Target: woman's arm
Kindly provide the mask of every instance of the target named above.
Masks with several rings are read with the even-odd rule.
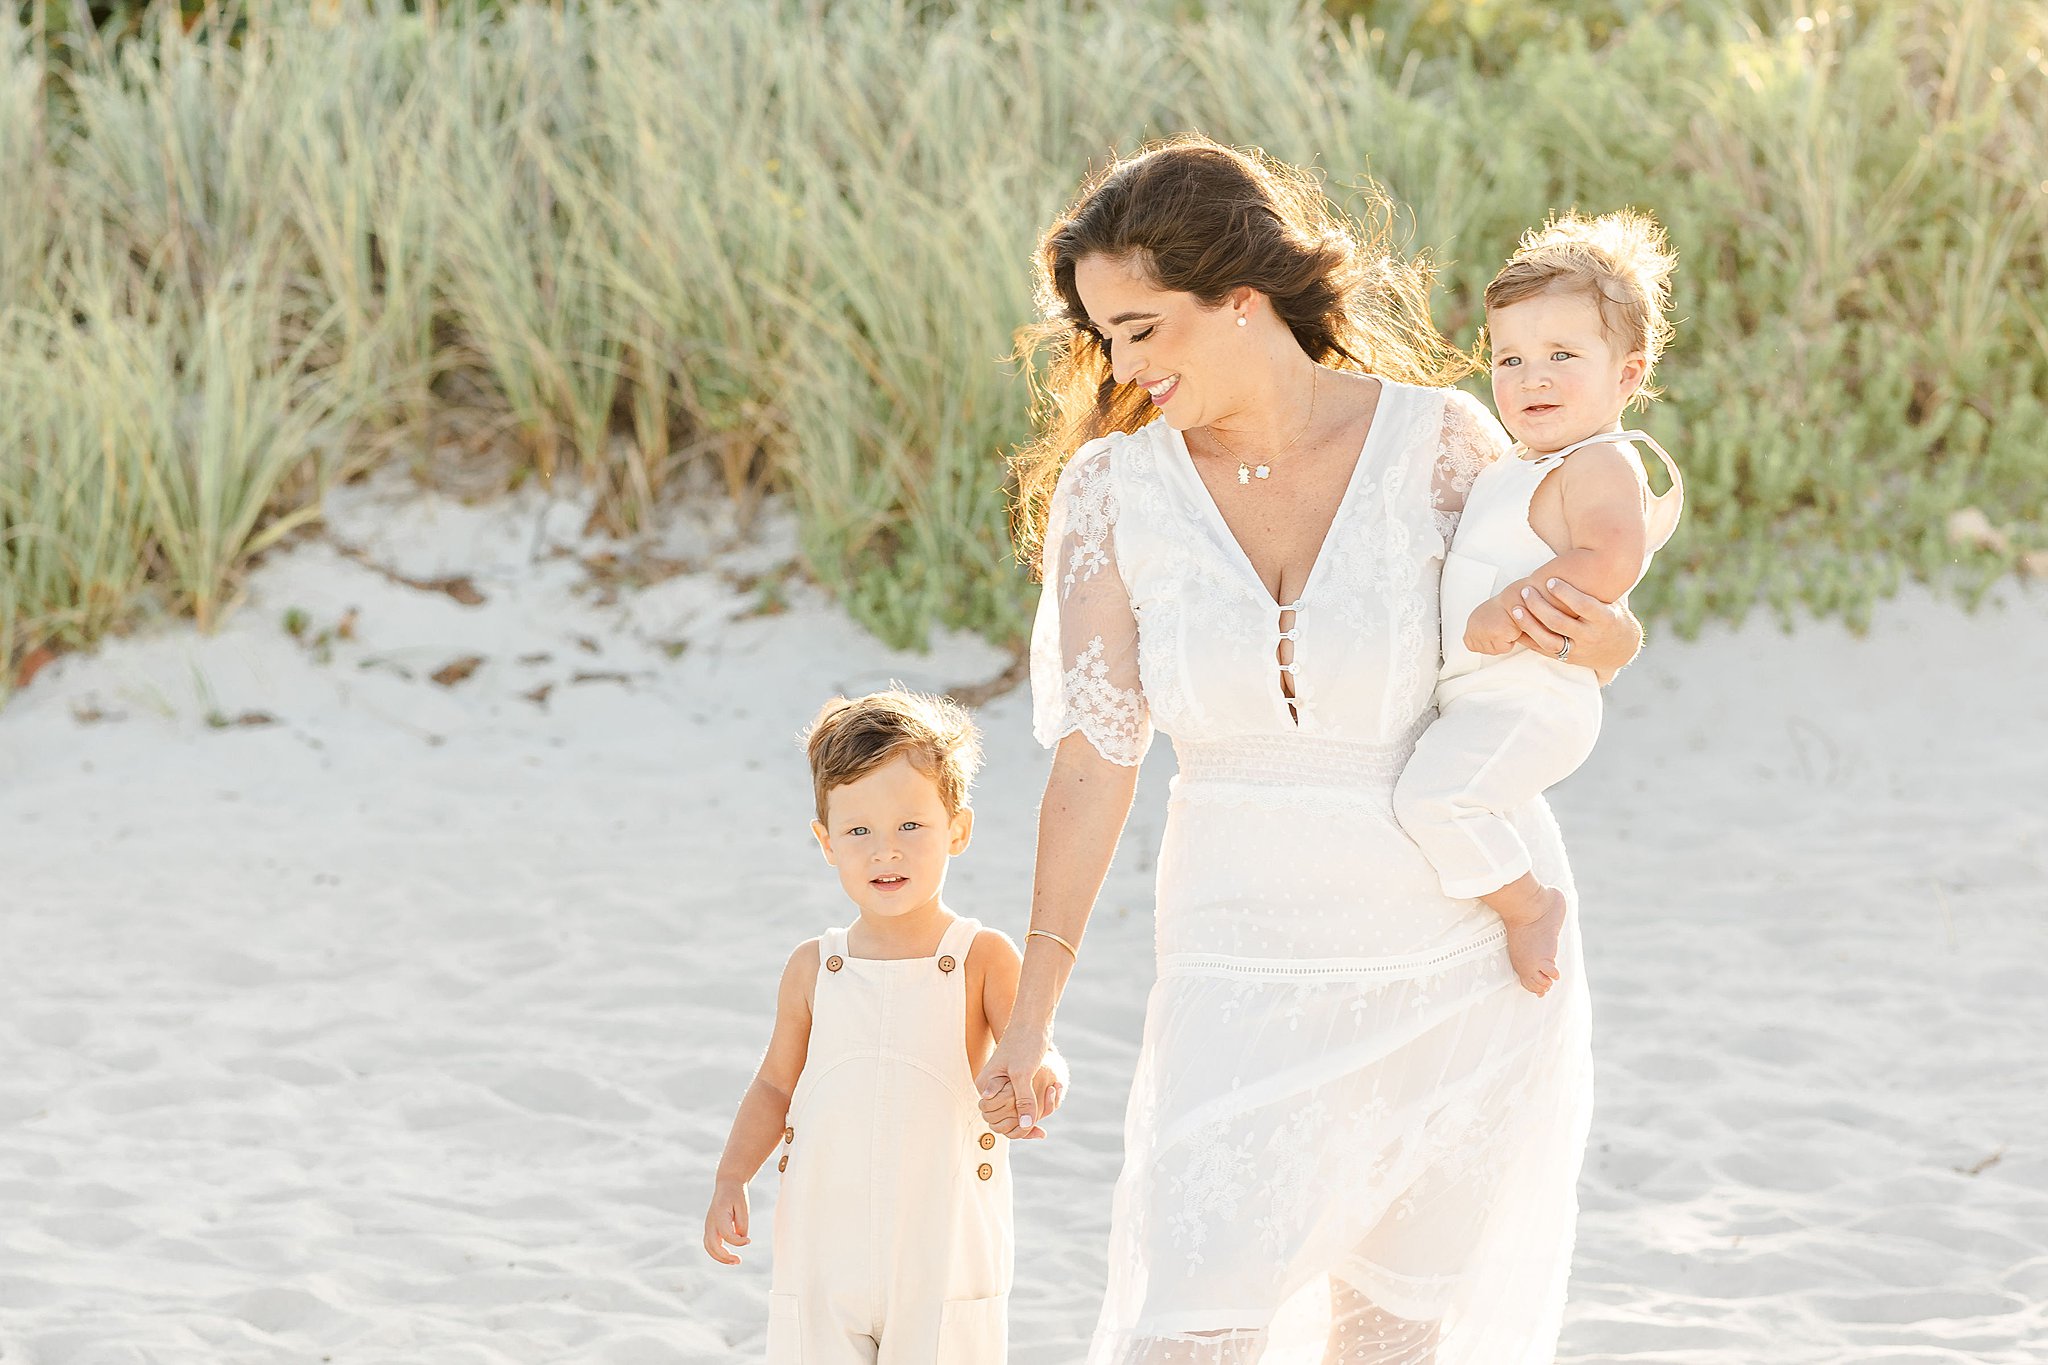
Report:
[[[991,1035],[991,1052],[1010,1028],[1020,975],[1021,956],[1015,945],[999,930],[984,928],[977,935],[973,950],[981,971],[980,1002],[983,1020]],[[1026,1095],[1039,1097],[1034,1116],[1040,1127],[1021,1129],[1013,1135],[1020,1138],[1044,1138],[1043,1122],[1058,1110],[1064,1098],[1068,1079],[1065,1061],[1055,1049],[1048,1052]],[[1015,1090],[1003,1090],[997,1100],[1005,1106],[999,1112],[985,1108],[985,1115],[991,1122],[1002,1116],[1015,1120],[1032,1107],[1029,1099],[1020,1108]]]
[[[1592,669],[1604,686],[1639,653],[1643,639],[1642,626],[1623,599],[1612,604],[1605,603],[1561,579],[1549,579],[1544,584],[1545,591],[1524,590],[1523,605],[1513,614],[1523,630],[1522,640],[1532,648],[1554,658],[1568,639],[1572,646],[1568,662]]]
[[[1078,947],[1133,802],[1138,769],[1106,760],[1081,732],[1060,740],[1041,804],[1030,927],[1048,931]],[[1044,1113],[1045,1096],[1033,1089],[1042,1063],[1051,1049],[1054,1012],[1076,962],[1057,942],[1027,935],[1014,1003],[1002,1036],[976,1082],[993,1125],[1006,1135],[1031,1128]],[[1008,1085],[1025,1111],[1016,1119],[997,1118],[1007,1107],[1001,1092]]]

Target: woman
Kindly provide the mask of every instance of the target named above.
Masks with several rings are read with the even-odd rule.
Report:
[[[1590,1098],[1589,1016],[1573,909],[1555,990],[1538,999],[1511,974],[1498,918],[1474,901],[1452,901],[1390,815],[1390,791],[1427,716],[1439,658],[1438,571],[1466,486],[1507,440],[1480,404],[1443,386],[1470,368],[1428,322],[1429,271],[1391,256],[1382,231],[1363,247],[1314,184],[1297,172],[1200,139],[1181,139],[1109,168],[1044,236],[1038,257],[1053,352],[1050,429],[1020,460],[1025,546],[1041,545],[1044,588],[1031,646],[1036,734],[1058,750],[1043,802],[1030,935],[1011,1027],[981,1078],[986,1094],[1035,1071],[1155,726],[1172,737],[1179,765],[1157,870],[1158,979],[1150,997],[1112,1216],[1109,1286],[1089,1357],[1092,1365],[1239,1365],[1301,1361],[1498,1365],[1550,1359],[1559,1328]],[[1632,617],[1569,589],[1528,623],[1528,643],[1609,675],[1633,656],[1641,635]],[[1539,802],[1516,817],[1542,879],[1575,896],[1555,824]]]

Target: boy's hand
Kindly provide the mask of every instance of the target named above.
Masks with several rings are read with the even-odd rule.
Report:
[[[707,1253],[715,1260],[728,1265],[738,1265],[741,1259],[725,1245],[730,1242],[737,1246],[748,1246],[749,1205],[744,1183],[720,1182],[715,1188],[705,1223],[704,1244]]]
[[[1471,615],[1464,634],[1465,647],[1475,653],[1485,655],[1502,655],[1511,651],[1523,633],[1521,624],[1514,620],[1507,607],[1498,597],[1482,603]]]
[[[1063,1056],[1056,1051],[1051,1051],[1034,1075],[1033,1090],[1039,1107],[1038,1114],[1041,1123],[1058,1109],[1065,1099],[1068,1088],[1069,1076],[1068,1068]]]

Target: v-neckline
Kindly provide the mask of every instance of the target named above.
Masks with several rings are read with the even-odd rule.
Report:
[[[1341,496],[1301,586],[1291,602],[1280,601],[1266,585],[1239,538],[1232,529],[1194,462],[1183,433],[1169,425],[1168,431],[1180,458],[1180,464],[1192,482],[1214,528],[1231,547],[1237,560],[1260,597],[1280,613],[1296,609],[1316,583],[1328,554],[1329,548],[1352,501],[1367,459],[1382,427],[1385,404],[1393,386],[1384,377],[1369,376],[1380,386],[1366,433],[1362,439]]]

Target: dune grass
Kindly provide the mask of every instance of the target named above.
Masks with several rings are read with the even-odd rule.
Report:
[[[1646,207],[1667,223],[1681,259],[1663,403],[1644,418],[1689,470],[1690,518],[1636,602],[1684,629],[1764,603],[1862,619],[1909,574],[1975,594],[2044,542],[2048,382],[2048,5],[1955,0],[1923,6],[1584,0],[1534,30],[1509,7],[1398,3],[1221,7],[1027,0],[953,6],[750,0],[491,7],[251,3],[188,27],[166,6],[124,40],[53,47],[9,14],[0,39],[0,694],[33,651],[80,647],[147,614],[227,611],[253,555],[314,515],[324,479],[374,458],[435,459],[437,422],[453,402],[483,413],[526,470],[594,485],[610,525],[643,528],[700,464],[720,497],[791,496],[813,572],[887,639],[915,643],[940,623],[1016,638],[1034,593],[1008,550],[1004,454],[1028,434],[1029,384],[1004,358],[1031,309],[1028,253],[1091,162],[1185,127],[1320,167],[1340,202],[1369,173],[1406,208],[1407,245],[1443,263],[1438,319],[1456,341],[1473,341],[1478,291],[1521,230],[1556,208]],[[1952,543],[1948,518],[1982,508],[1996,533]]]

